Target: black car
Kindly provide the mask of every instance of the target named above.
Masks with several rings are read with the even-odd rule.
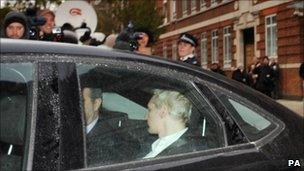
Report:
[[[1,170],[69,170],[73,169],[92,170],[244,170],[286,170],[303,169],[304,149],[303,118],[262,94],[244,85],[217,74],[190,65],[128,52],[60,43],[54,43],[34,41],[1,39],[1,75],[0,80],[1,92],[0,96],[1,122]],[[178,151],[167,155],[157,155],[148,159],[144,157],[151,151],[151,146],[159,137],[148,132],[149,127],[146,120],[146,114],[152,111],[146,107],[157,90],[179,92],[191,102],[191,115],[186,124],[187,128],[196,133],[192,140],[199,141],[200,145],[187,147],[181,146],[174,146]],[[102,123],[98,134],[89,135],[96,122],[90,127],[86,110],[98,111],[98,123]],[[99,100],[98,105],[85,99],[84,90],[89,87],[93,95]],[[90,109],[86,107],[86,103],[92,104]],[[93,89],[99,91],[94,94]]]

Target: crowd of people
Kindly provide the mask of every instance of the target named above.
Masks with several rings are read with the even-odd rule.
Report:
[[[233,71],[232,75],[232,79],[233,79],[249,86],[261,92],[266,95],[275,99],[279,99],[279,83],[280,79],[279,70],[279,66],[275,60],[276,59],[273,59],[269,60],[267,56],[263,56],[265,57],[260,57],[257,61],[248,68],[248,72],[244,69],[243,65],[238,65],[238,67]]]
[[[275,99],[279,99],[279,86],[280,82],[279,77],[280,77],[279,72],[279,66],[274,59],[269,60],[267,56],[258,58],[256,62],[249,67],[247,73],[243,65],[239,64],[232,74],[231,78],[242,83],[247,85],[261,92],[266,95]],[[195,49],[198,44],[196,38],[188,33],[185,33],[180,36],[178,44],[178,54],[181,61],[191,64],[199,66],[199,64],[195,56]],[[221,75],[226,76],[225,72],[221,68],[219,64],[215,62],[211,64],[210,70]]]
[[[60,27],[60,33],[54,33],[56,15],[53,11],[46,9],[37,12],[37,17],[43,17],[45,21],[42,25],[37,25],[34,30],[32,24],[24,13],[13,11],[8,13],[4,19],[2,33],[1,37],[15,39],[32,39],[44,41],[51,41],[71,43],[77,44],[80,42],[83,44],[97,46],[102,44],[111,48],[115,47],[119,34],[112,34],[108,36],[101,42],[96,41],[90,37],[91,32],[86,32],[78,39],[75,29],[71,24],[67,23]],[[260,58],[246,70],[242,64],[238,64],[237,68],[233,72],[231,78],[249,86],[275,99],[279,99],[279,66],[274,59],[269,60],[266,56]],[[198,45],[198,41],[193,35],[186,33],[182,33],[179,38],[178,42],[177,51],[180,61],[194,65],[199,66],[199,63],[195,54],[195,49]],[[138,29],[134,32],[139,33],[137,40],[137,48],[132,50],[136,53],[147,55],[153,55],[151,45],[154,41],[153,34],[147,29]],[[218,63],[212,63],[210,70],[216,73],[226,76],[225,72],[223,71]]]

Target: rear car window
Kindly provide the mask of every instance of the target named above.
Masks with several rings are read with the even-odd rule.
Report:
[[[265,136],[270,133],[270,132],[276,128],[276,124],[272,121],[274,120],[269,116],[270,114],[260,107],[242,97],[241,97],[234,93],[220,88],[215,88],[213,85],[213,89],[217,95],[219,100],[224,104],[226,108],[232,116],[245,135],[247,136],[250,141],[255,141]]]

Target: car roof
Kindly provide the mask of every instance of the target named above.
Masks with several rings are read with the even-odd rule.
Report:
[[[145,60],[153,62],[166,63],[176,64],[183,65],[181,62],[174,62],[167,59],[156,56],[151,57],[151,56],[139,54],[125,50],[114,49],[103,46],[92,46],[82,45],[67,43],[52,42],[44,41],[31,40],[11,39],[1,38],[1,53],[43,53],[72,55],[83,56],[84,58],[88,56],[91,57],[101,57],[99,56],[105,57],[122,58],[126,58],[132,60]]]
[[[234,81],[232,81],[226,77],[224,77],[219,74],[203,69],[199,67],[179,61],[175,61],[168,59],[163,58],[156,56],[151,56],[139,54],[131,52],[124,50],[120,50],[108,48],[74,44],[42,41],[32,40],[12,39],[0,38],[1,53],[33,53],[52,54],[56,54],[71,55],[80,56],[84,58],[88,57],[93,58],[107,57],[112,58],[119,58],[128,60],[133,61],[144,61],[152,63],[156,63],[158,65],[164,65],[172,67],[176,67],[184,71],[203,75],[210,81],[224,84],[229,85],[234,85]]]

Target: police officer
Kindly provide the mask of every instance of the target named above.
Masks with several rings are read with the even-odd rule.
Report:
[[[195,37],[187,33],[182,33],[180,37],[178,43],[178,53],[181,61],[191,64],[199,66],[199,63],[198,63],[196,58],[194,54],[195,50],[195,47],[198,45],[197,40]]]

